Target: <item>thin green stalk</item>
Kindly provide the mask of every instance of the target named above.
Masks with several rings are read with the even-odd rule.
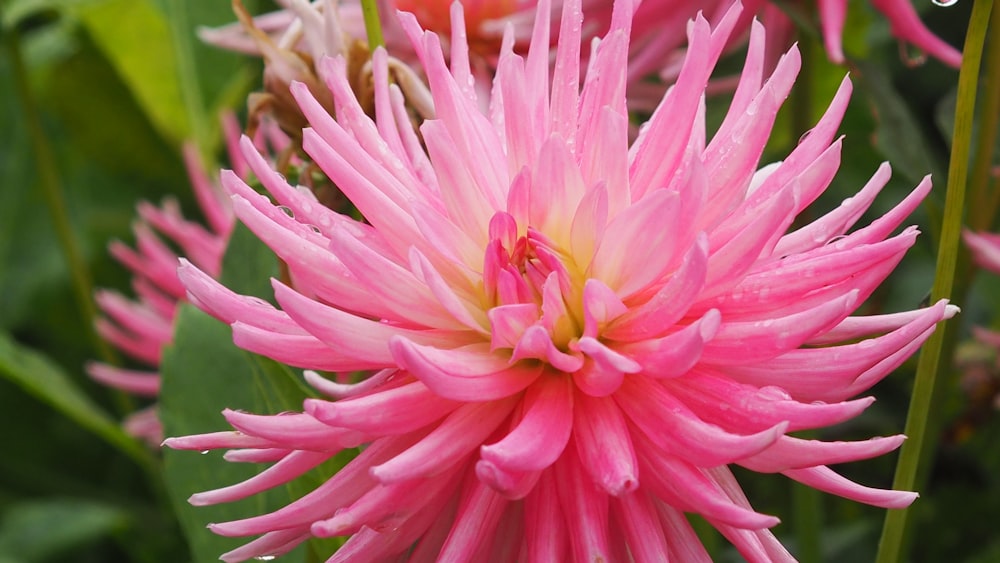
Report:
[[[795,534],[798,545],[797,557],[800,563],[818,563],[822,561],[822,497],[818,490],[793,481],[791,482],[794,511],[793,515]]]
[[[186,35],[192,28],[187,16],[186,3],[181,1],[167,2],[168,17],[175,54],[177,59],[178,79],[189,124],[189,131],[204,160],[212,148],[209,138],[209,122],[206,118],[205,103],[198,74],[191,38]]]
[[[970,182],[971,200],[973,204],[970,208],[968,224],[973,231],[991,230],[1000,204],[1000,191],[990,188],[993,151],[1000,128],[1000,69],[1000,9],[994,9],[991,18],[990,28],[994,31],[988,38],[985,60],[986,69],[983,76],[983,103],[980,109],[979,134]]]
[[[87,334],[102,360],[109,363],[118,363],[117,355],[111,348],[93,329],[90,321],[98,316],[92,299],[93,291],[92,276],[72,227],[66,203],[62,193],[55,156],[46,136],[37,106],[30,90],[29,81],[20,46],[19,34],[13,26],[3,32],[4,42],[12,67],[12,72],[15,88],[35,158],[40,187],[62,251],[70,272],[76,301],[85,323]]]
[[[369,49],[373,51],[379,46],[385,47],[381,26],[380,18],[377,4],[377,0],[361,0],[365,28],[368,40]]]
[[[934,284],[931,291],[932,302],[952,295],[959,250],[976,97],[977,81],[990,14],[996,0],[975,0],[963,50],[963,60],[959,76],[958,97],[942,229]],[[916,378],[905,429],[908,439],[901,450],[893,485],[896,490],[911,490],[915,488],[918,469],[927,437],[927,419],[933,415],[933,396],[939,374],[949,366],[941,363],[942,351],[948,329],[946,325],[933,333],[922,349],[918,362]],[[895,563],[908,560],[905,538],[911,514],[909,509],[888,511],[880,540],[877,563]]]

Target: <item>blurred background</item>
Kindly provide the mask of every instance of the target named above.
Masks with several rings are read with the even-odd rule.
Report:
[[[178,516],[189,493],[164,486],[162,453],[125,435],[117,425],[143,402],[92,382],[82,369],[92,359],[128,367],[130,361],[100,342],[93,329],[93,288],[113,288],[130,295],[128,272],[106,252],[111,239],[134,243],[131,229],[137,201],[177,197],[188,217],[199,217],[181,158],[181,143],[193,140],[206,162],[224,163],[218,115],[228,107],[245,116],[246,94],[259,86],[260,62],[205,46],[196,37],[197,26],[216,26],[235,20],[226,0],[0,0],[0,353],[0,563],[212,561],[221,552],[189,547],[187,537],[208,535],[205,516]],[[916,53],[901,53],[886,24],[865,0],[851,0],[845,42],[849,68],[830,65],[813,29],[800,30],[804,71],[776,126],[765,161],[781,159],[822,112],[846,71],[851,73],[856,90],[841,132],[847,136],[842,168],[832,187],[807,213],[819,214],[859,190],[882,161],[891,161],[895,175],[872,209],[879,214],[894,205],[926,174],[933,173],[936,188],[922,210],[911,219],[924,233],[893,276],[862,308],[864,314],[916,308],[931,289],[958,72],[932,60],[912,66]],[[920,499],[913,507],[919,530],[913,537],[913,561],[1000,562],[1000,409],[1000,379],[994,350],[965,341],[938,402],[942,412]],[[885,511],[805,490],[782,477],[736,472],[756,510],[783,518],[775,533],[796,554],[799,529],[820,527],[821,561],[865,561],[873,558]],[[913,375],[913,359],[871,391],[879,401],[860,418],[822,433],[824,439],[855,439],[902,433]],[[979,273],[961,307],[959,340],[966,341],[971,325],[996,325],[1000,306],[1000,279]],[[921,0],[915,3],[933,31],[954,45],[961,45],[972,2],[941,8]],[[896,454],[836,468],[866,485],[890,487]],[[709,117],[717,123],[728,106],[725,94],[709,99]],[[720,560],[737,560],[721,538],[705,534]],[[268,2],[246,1],[252,14],[274,9]],[[312,561],[321,550],[305,549],[289,557]],[[722,65],[731,72],[740,68],[738,54]],[[219,431],[226,428],[221,416],[213,415]]]

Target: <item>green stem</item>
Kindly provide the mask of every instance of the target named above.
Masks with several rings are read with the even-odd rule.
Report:
[[[62,193],[55,156],[44,131],[39,112],[32,95],[20,45],[19,34],[13,26],[2,33],[11,64],[14,84],[35,158],[40,188],[60,246],[69,269],[76,301],[85,324],[87,334],[102,360],[108,363],[118,363],[117,355],[107,343],[98,336],[91,323],[98,315],[92,298],[93,292],[92,276],[72,227],[66,203]]]
[[[1000,204],[1000,191],[990,189],[993,153],[998,133],[1000,133],[1000,59],[1000,9],[993,9],[990,26],[993,32],[988,39],[985,62],[986,68],[983,78],[983,103],[980,109],[979,132],[970,183],[972,205],[969,211],[969,226],[974,231],[991,230]]]
[[[822,540],[821,536],[822,524],[822,496],[818,490],[795,482],[791,482],[794,508],[794,517],[795,535],[799,547],[797,556],[800,563],[819,563],[822,559]]]
[[[952,295],[958,257],[976,96],[977,81],[991,9],[997,0],[975,0],[963,50],[963,60],[959,77],[957,106],[942,229],[934,284],[931,291],[932,302]],[[940,373],[949,367],[946,363],[942,364],[942,351],[949,329],[945,326],[934,332],[923,346],[918,362],[916,378],[905,429],[908,439],[901,450],[893,485],[896,490],[911,490],[915,489],[918,469],[927,437],[927,420],[933,415],[934,391]],[[895,563],[908,560],[905,538],[911,514],[909,509],[888,511],[880,540],[877,563]]]
[[[177,59],[178,79],[191,134],[203,160],[210,154],[211,143],[209,139],[209,121],[205,115],[205,106],[192,45],[193,39],[187,35],[192,27],[188,19],[185,2],[177,1],[167,2],[168,17],[175,55]]]
[[[364,22],[370,51],[374,51],[379,46],[385,47],[381,26],[379,13],[377,4],[377,0],[361,0]]]

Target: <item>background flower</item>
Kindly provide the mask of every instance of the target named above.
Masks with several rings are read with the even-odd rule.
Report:
[[[689,49],[676,83],[630,145],[625,95],[632,5],[621,1],[580,85],[581,6],[565,3],[554,69],[549,79],[549,7],[542,2],[526,58],[515,54],[507,34],[489,101],[479,99],[465,49],[460,8],[453,9],[450,69],[434,34],[420,32],[412,15],[401,18],[429,78],[436,115],[420,127],[426,154],[406,122],[398,89],[385,83],[386,54],[375,51],[376,119],[368,119],[351,91],[343,59],[322,60],[339,115],[334,120],[304,84],[291,89],[311,127],[303,132],[303,147],[367,219],[362,223],[318,205],[308,192],[291,187],[243,142],[248,165],[288,215],[229,173],[222,174],[237,216],[286,262],[297,287],[273,282],[278,308],[231,292],[188,263],[179,272],[195,305],[232,324],[236,345],[298,367],[335,372],[366,370],[370,376],[356,384],[335,383],[308,371],[309,383],[340,401],[306,400],[305,413],[274,416],[225,413],[237,431],[168,439],[167,446],[190,449],[236,448],[229,460],[276,462],[270,469],[243,483],[191,497],[197,505],[235,500],[291,480],[347,448],[368,444],[361,454],[317,489],[277,512],[210,526],[219,535],[265,535],[223,556],[227,561],[282,554],[310,536],[352,536],[331,560],[391,558],[415,546],[414,558],[465,559],[508,550],[547,560],[572,558],[709,559],[682,513],[701,514],[751,561],[791,560],[769,530],[778,518],[754,512],[727,465],[783,475],[818,489],[882,507],[906,507],[916,494],[867,488],[833,473],[826,465],[878,456],[899,446],[902,436],[833,443],[794,438],[788,432],[832,425],[860,414],[873,399],[851,400],[900,365],[954,308],[942,302],[925,309],[867,317],[849,317],[895,267],[918,233],[912,227],[890,236],[931,188],[928,178],[894,208],[863,228],[849,232],[890,177],[884,164],[861,191],[824,216],[788,232],[795,218],[825,190],[839,166],[841,141],[834,136],[851,90],[846,79],[819,123],[784,160],[757,169],[777,112],[793,83],[800,61],[793,48],[764,81],[765,34],[753,23],[747,61],[727,116],[709,140],[704,123],[704,90],[741,14],[729,10],[714,29],[700,16],[689,27]]]
[[[168,198],[158,207],[143,201],[137,206],[138,216],[133,228],[137,243],[134,249],[119,241],[110,244],[110,253],[133,274],[132,286],[137,298],[131,300],[115,291],[101,290],[94,296],[105,317],[96,320],[97,332],[106,340],[130,358],[151,368],[145,371],[123,368],[100,362],[87,363],[86,370],[97,381],[139,396],[156,397],[160,388],[159,366],[163,348],[171,343],[178,304],[184,301],[186,292],[177,274],[180,256],[189,260],[211,276],[219,276],[227,242],[236,222],[230,202],[217,183],[204,168],[195,146],[189,143],[184,146],[185,164],[197,203],[207,225],[185,219],[175,198]],[[131,415],[124,421],[126,431],[156,446],[163,440],[162,429],[154,404]],[[238,145],[241,129],[235,114],[227,113],[222,117],[231,167],[243,178],[249,178],[249,170]],[[272,145],[280,150],[290,142],[270,121],[262,127],[257,138],[257,147]]]

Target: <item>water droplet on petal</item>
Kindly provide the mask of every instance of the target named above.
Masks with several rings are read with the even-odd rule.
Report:
[[[254,557],[255,560],[264,561],[271,561],[277,558],[276,557],[275,555],[260,555]]]
[[[208,449],[198,452],[202,455],[205,455],[209,453],[210,450],[206,450]]]
[[[957,4],[958,0],[931,0],[933,4],[942,7],[949,7]]]
[[[294,213],[289,207],[285,206],[278,206],[278,209],[285,213],[288,217],[294,218]]]
[[[757,392],[757,396],[762,399],[771,400],[790,400],[791,396],[782,388],[775,386],[766,386],[761,388]]]

